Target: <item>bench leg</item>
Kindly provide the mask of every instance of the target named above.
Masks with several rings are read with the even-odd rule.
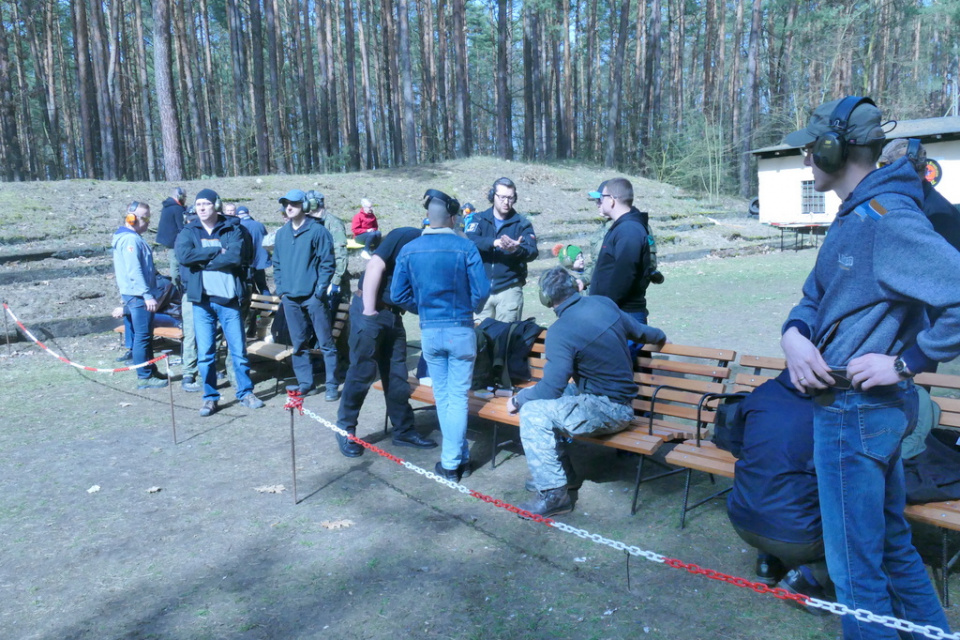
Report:
[[[941,550],[942,553],[941,558],[941,597],[944,608],[949,608],[949,600],[948,577],[949,569],[947,532],[944,528],[942,531]]]
[[[687,469],[686,471],[684,493],[681,517],[681,529],[685,528],[685,517],[688,510],[688,504],[689,492],[692,474],[692,469]]]

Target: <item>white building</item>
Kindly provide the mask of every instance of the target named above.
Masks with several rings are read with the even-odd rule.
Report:
[[[804,165],[801,149],[781,144],[752,151],[757,157],[759,189],[759,218],[761,222],[782,228],[806,228],[826,226],[831,223],[841,202],[833,192],[823,193],[814,192],[812,170]],[[945,117],[898,122],[893,130],[887,132],[887,141],[899,138],[919,138],[927,151],[928,159],[936,161],[939,171],[939,182],[934,181],[938,192],[953,204],[960,204],[960,117]]]

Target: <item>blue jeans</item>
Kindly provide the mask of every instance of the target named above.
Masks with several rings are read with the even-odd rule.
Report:
[[[919,555],[911,541],[911,532],[903,513],[905,506],[904,474],[900,454],[900,443],[910,424],[916,421],[918,402],[913,382],[906,381],[898,384],[864,391],[837,391],[833,403],[827,406],[814,405],[814,456],[823,522],[824,542],[829,573],[835,584],[838,601],[852,608],[863,608],[880,615],[893,615],[921,625],[935,625],[949,632],[948,622]],[[845,640],[899,638],[898,632],[878,624],[861,622],[850,616],[844,616],[842,621]]]
[[[133,365],[149,361],[154,357],[152,346],[152,333],[154,321],[154,314],[146,309],[144,297],[123,295],[124,311],[125,337],[126,344],[133,350]],[[156,369],[156,364],[136,369],[138,379],[148,379]]]
[[[238,302],[224,306],[208,300],[203,303],[193,303],[193,317],[197,344],[199,373],[204,385],[204,401],[211,400],[217,401],[221,398],[217,388],[217,379],[215,361],[216,350],[215,337],[217,322],[219,321],[234,367],[236,394],[238,400],[253,392],[253,385],[249,373],[244,331]]]
[[[442,434],[441,465],[448,470],[454,470],[469,460],[469,449],[466,436],[468,413],[468,394],[472,385],[472,377],[476,353],[475,329],[467,327],[448,327],[444,328],[424,328],[421,335],[423,356],[427,363],[432,383],[438,418]]]

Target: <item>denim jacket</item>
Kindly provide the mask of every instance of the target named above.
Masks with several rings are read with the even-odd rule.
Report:
[[[391,286],[391,297],[397,305],[420,316],[420,328],[474,327],[473,313],[481,310],[489,295],[490,287],[479,252],[471,241],[456,234],[451,228],[430,228],[423,231],[423,235],[405,245],[398,256]]]

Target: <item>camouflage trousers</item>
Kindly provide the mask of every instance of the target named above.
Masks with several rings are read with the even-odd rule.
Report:
[[[562,487],[568,482],[560,460],[560,446],[555,435],[570,436],[616,433],[627,428],[634,415],[632,407],[615,403],[604,396],[577,393],[574,385],[569,385],[564,395],[557,399],[549,400],[535,400],[527,402],[520,409],[520,434],[528,466],[537,489],[541,491]]]

